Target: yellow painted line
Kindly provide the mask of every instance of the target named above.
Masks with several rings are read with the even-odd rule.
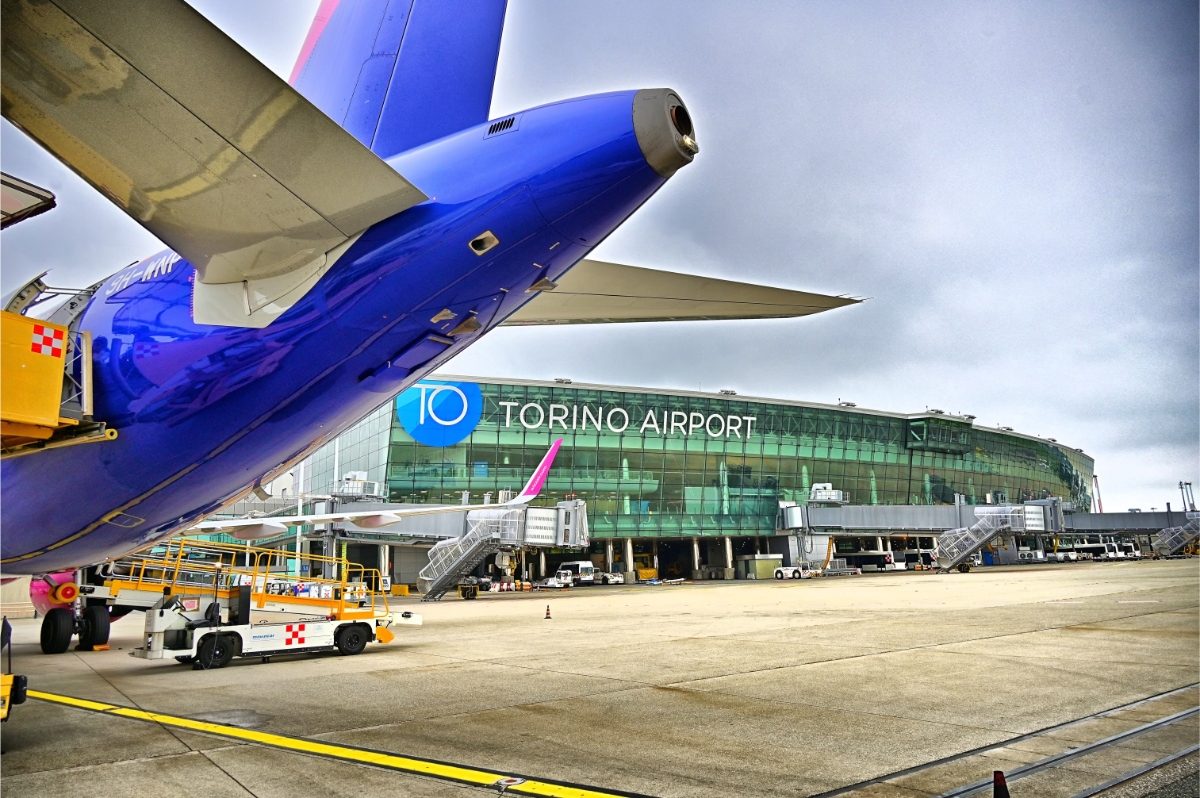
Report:
[[[639,794],[538,779],[444,762],[260,731],[83,699],[31,689],[26,693],[30,698],[108,715],[133,719],[275,748],[483,787],[496,787],[506,781],[505,793],[560,798],[639,798]]]

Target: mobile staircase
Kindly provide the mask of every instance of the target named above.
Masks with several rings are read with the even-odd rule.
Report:
[[[1200,536],[1200,513],[1192,511],[1186,514],[1187,522],[1183,525],[1165,528],[1158,533],[1153,543],[1153,549],[1161,557],[1169,557],[1177,554],[1183,550]]]
[[[938,536],[936,550],[936,560],[940,571],[944,573],[956,568],[963,573],[970,571],[970,557],[997,536],[1010,531],[1019,532],[1025,530],[1025,508],[1020,506],[975,507],[976,522],[970,526],[947,530]]]
[[[428,565],[419,572],[418,583],[425,601],[438,601],[487,557],[502,551],[512,551],[524,547],[587,547],[589,539],[585,502],[578,500],[559,502],[555,508],[501,507],[471,511],[466,518],[467,530],[462,536],[441,540],[430,549]]]

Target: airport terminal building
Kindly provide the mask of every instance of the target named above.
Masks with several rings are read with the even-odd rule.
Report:
[[[1084,511],[1089,508],[1094,461],[1081,450],[1011,430],[977,426],[974,418],[936,411],[908,414],[791,400],[739,396],[729,391],[713,393],[572,383],[442,376],[424,380],[383,405],[310,457],[298,472],[302,493],[336,495],[345,478],[374,484],[373,493],[392,503],[474,504],[521,487],[554,439],[565,439],[542,495],[545,504],[575,497],[587,501],[593,556],[626,571],[651,565],[667,576],[688,574],[698,562],[732,564],[733,556],[780,550],[789,533],[780,528],[780,504],[808,504],[814,495],[838,495],[839,502],[856,505],[996,505],[1058,497]]]

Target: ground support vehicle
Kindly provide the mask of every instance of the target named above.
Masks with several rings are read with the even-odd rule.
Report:
[[[571,588],[574,584],[574,579],[572,573],[567,570],[558,570],[554,576],[548,577],[539,582],[534,585],[534,589],[548,589]]]
[[[594,582],[604,585],[617,584],[625,584],[624,574],[617,572],[611,572],[598,570],[593,574]]]
[[[560,564],[558,568],[560,572],[565,571],[570,573],[573,585],[590,585],[595,583],[596,569],[593,563],[589,561],[568,561]]]
[[[774,578],[777,580],[790,579],[805,579],[814,577],[814,570],[810,562],[805,561],[791,566],[782,566],[774,569]]]
[[[9,719],[11,706],[26,702],[27,676],[12,674],[11,653],[11,625],[5,616],[2,622],[2,632],[0,632],[0,653],[6,648],[8,652],[7,665],[0,677],[0,723]]]
[[[394,639],[393,626],[421,624],[420,616],[410,612],[392,613],[385,594],[372,588],[384,583],[379,572],[342,559],[302,554],[298,563],[293,552],[179,539],[126,559],[129,572],[123,577],[139,591],[157,584],[159,598],[146,614],[144,644],[129,653],[143,660],[173,658],[200,668],[222,667],[236,657],[259,657],[265,661],[278,654],[336,650],[344,654],[359,654],[371,640],[386,643]],[[307,573],[322,573],[330,576],[301,576]]]

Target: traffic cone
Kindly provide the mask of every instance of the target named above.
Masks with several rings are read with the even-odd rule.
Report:
[[[551,620],[550,606],[548,604],[546,607],[546,611],[544,619],[547,620]]]
[[[1010,794],[1007,785],[1005,776],[1003,771],[997,770],[993,772],[993,798],[1010,798]]]

